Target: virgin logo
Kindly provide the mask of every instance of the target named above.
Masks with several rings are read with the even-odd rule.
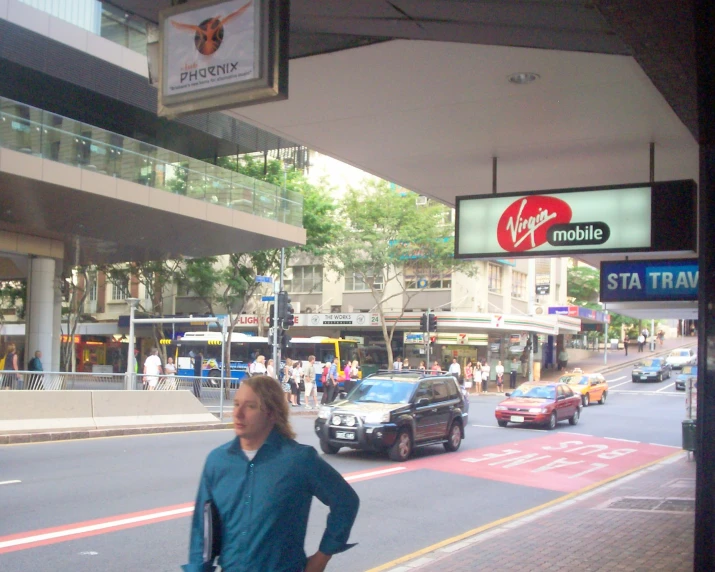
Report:
[[[566,202],[558,198],[546,196],[528,196],[517,200],[505,209],[497,224],[497,239],[499,244],[504,250],[512,252],[520,252],[535,248],[547,242],[547,231],[552,225],[570,223],[572,215],[572,210]]]

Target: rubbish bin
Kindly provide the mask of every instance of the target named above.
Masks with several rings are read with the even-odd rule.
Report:
[[[683,420],[682,423],[682,449],[691,452],[695,452],[696,448],[696,420]]]

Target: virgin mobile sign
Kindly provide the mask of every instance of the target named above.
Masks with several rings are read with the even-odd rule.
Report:
[[[488,258],[510,256],[569,255],[574,253],[676,251],[694,252],[696,248],[696,187],[694,181],[673,181],[669,182],[518,193],[458,197],[456,205],[457,215],[455,254],[456,258]]]

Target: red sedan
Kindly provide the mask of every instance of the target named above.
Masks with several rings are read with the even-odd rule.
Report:
[[[507,398],[498,404],[495,411],[495,416],[499,426],[506,427],[508,423],[521,424],[535,424],[544,425],[549,429],[554,429],[559,421],[568,420],[571,425],[576,425],[579,420],[582,406],[581,397],[573,392],[570,386],[564,383],[524,383],[511,393],[506,394]]]

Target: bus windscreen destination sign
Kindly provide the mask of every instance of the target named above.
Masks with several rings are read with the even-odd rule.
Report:
[[[698,290],[699,268],[697,259],[674,259],[670,260],[652,260],[601,262],[600,302],[667,301],[697,301]]]
[[[455,252],[456,258],[485,258],[525,256],[552,256],[584,253],[672,251],[695,252],[695,205],[696,187],[694,181],[671,181],[667,182],[520,193],[512,193],[458,197],[456,204],[457,214]],[[672,228],[672,214],[677,211],[682,222],[673,234],[656,232],[660,228]]]

